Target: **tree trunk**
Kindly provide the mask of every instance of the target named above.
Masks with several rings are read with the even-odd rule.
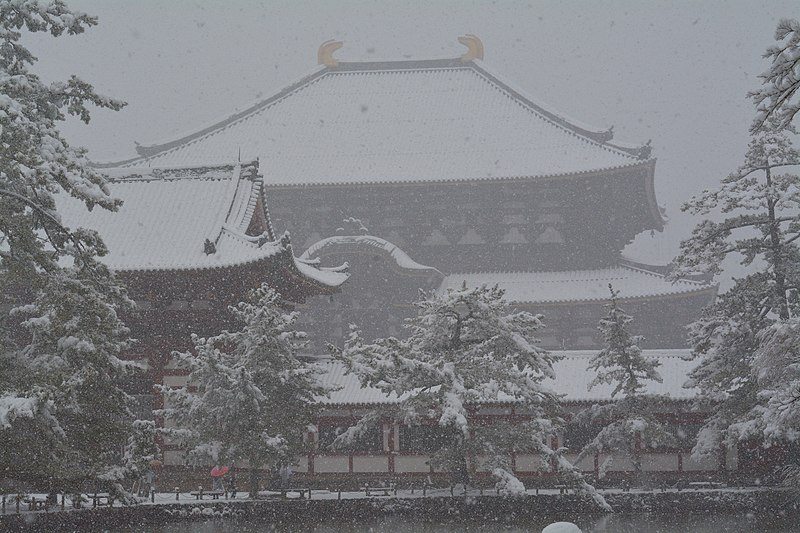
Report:
[[[779,315],[782,320],[787,320],[789,317],[789,311],[786,293],[786,278],[783,257],[783,247],[776,219],[775,208],[775,200],[768,196],[767,201],[769,227],[770,249],[773,256],[773,264],[775,283],[775,291],[779,308]],[[768,165],[765,171],[766,175],[766,182],[768,187],[772,187],[771,170]]]
[[[249,471],[249,479],[250,483],[249,492],[249,497],[252,499],[256,499],[258,495],[259,489],[259,484],[260,480],[258,468],[255,466],[250,466]],[[251,465],[255,464],[254,462],[250,462]]]

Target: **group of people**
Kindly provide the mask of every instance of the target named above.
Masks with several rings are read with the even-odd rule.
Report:
[[[212,490],[216,491],[234,493],[236,492],[236,480],[235,475],[232,470],[221,476],[212,476]]]
[[[217,466],[212,471],[212,490],[223,492],[236,492],[236,479],[233,471],[226,468],[224,474],[218,476],[218,472],[223,469]],[[289,489],[290,483],[293,473],[290,465],[281,465],[272,469],[269,484],[269,489]]]

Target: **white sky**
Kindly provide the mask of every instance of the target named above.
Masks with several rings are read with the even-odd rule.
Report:
[[[99,16],[99,25],[80,36],[54,39],[44,35],[28,41],[40,61],[35,68],[46,80],[63,79],[74,73],[95,85],[99,92],[126,100],[129,105],[120,113],[96,112],[89,127],[70,123],[63,128],[71,143],[87,147],[91,158],[102,162],[134,156],[134,140],[146,145],[170,140],[230,114],[288,84],[315,67],[318,44],[332,37],[346,42],[336,55],[341,60],[458,57],[465,49],[455,39],[464,32],[479,35],[485,46],[485,61],[495,71],[512,80],[537,99],[565,115],[599,128],[614,125],[617,141],[638,143],[651,139],[656,158],[656,193],[672,220],[663,236],[639,240],[651,261],[668,260],[695,223],[678,211],[682,201],[719,180],[740,164],[754,107],[744,94],[760,85],[757,75],[768,67],[761,54],[773,41],[773,32],[780,17],[800,18],[800,2],[792,1],[510,1],[302,1],[68,0],[69,6]]]

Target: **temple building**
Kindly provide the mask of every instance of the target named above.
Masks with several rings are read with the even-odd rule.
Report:
[[[625,309],[636,317],[636,332],[647,337],[646,348],[679,348],[685,346],[685,328],[716,295],[716,287],[706,279],[666,282],[667,266],[644,264],[626,257],[623,249],[641,232],[660,231],[666,221],[654,195],[655,162],[649,144],[635,146],[614,142],[613,129],[590,129],[545,107],[483,63],[483,46],[475,36],[461,37],[468,50],[463,56],[451,59],[362,62],[339,61],[332,55],[343,43],[329,41],[319,48],[319,67],[289,87],[214,125],[164,145],[137,147],[140,157],[117,164],[123,168],[194,167],[238,158],[259,160],[272,223],[289,232],[306,259],[333,268],[346,256],[353,277],[338,297],[310,299],[302,310],[319,352],[327,342],[338,343],[351,321],[367,316],[383,325],[364,324],[365,335],[402,335],[401,321],[411,313],[418,289],[500,283],[514,303],[544,314],[548,329],[541,334],[544,348],[581,349],[598,347],[597,325],[610,283],[618,290]],[[393,254],[410,258],[404,266],[393,259]]]
[[[475,36],[463,36],[466,54],[450,59],[349,62],[334,57],[342,42],[328,41],[319,48],[317,68],[288,87],[209,127],[163,145],[137,146],[138,157],[112,164],[112,192],[124,196],[127,221],[119,231],[98,220],[112,252],[109,263],[123,272],[141,309],[138,327],[172,339],[165,344],[188,346],[188,332],[220,326],[219,307],[237,301],[254,282],[267,279],[303,313],[301,327],[315,340],[310,355],[323,355],[326,343],[340,344],[351,322],[359,326],[367,337],[403,336],[403,319],[413,315],[418,291],[498,284],[513,307],[545,314],[541,347],[563,351],[552,386],[572,408],[588,402],[610,400],[609,391],[586,395],[588,357],[601,345],[597,325],[609,296],[609,283],[620,292],[620,304],[635,317],[634,333],[646,336],[647,355],[662,360],[666,380],[651,392],[674,397],[675,412],[663,413],[686,438],[683,448],[653,451],[645,466],[647,471],[699,473],[737,467],[735,452],[721,450],[719,460],[697,465],[687,459],[687,446],[703,417],[684,408],[696,392],[681,388],[694,363],[688,360],[684,329],[716,295],[717,286],[706,278],[667,282],[668,265],[652,265],[627,255],[625,249],[639,234],[662,230],[666,220],[654,194],[655,161],[648,146],[617,143],[611,129],[592,129],[551,110],[483,63],[483,45]],[[297,471],[311,477],[431,475],[423,429],[401,427],[388,419],[362,449],[336,454],[324,447],[339,426],[349,425],[368,407],[391,400],[360,386],[335,362],[322,360],[326,383],[340,387],[326,403],[325,414],[308,438],[317,448],[297,461]],[[547,468],[532,457],[516,457],[516,473],[538,475]],[[513,405],[483,406],[480,416],[517,417]],[[163,365],[155,378],[179,387],[186,379]],[[181,450],[167,450],[166,464],[182,465]],[[198,316],[190,321],[171,321],[168,316]],[[598,457],[584,468],[597,471]],[[576,446],[577,439],[564,435],[564,442]],[[625,473],[626,462],[619,460],[616,469]]]
[[[159,402],[152,392],[152,384],[161,382],[176,370],[170,368],[171,353],[176,350],[184,351],[192,347],[190,334],[209,335],[233,326],[227,307],[241,301],[248,291],[265,282],[279,290],[290,303],[300,303],[310,296],[334,294],[349,276],[340,269],[328,270],[295,258],[289,236],[276,234],[266,208],[263,181],[256,162],[172,169],[107,170],[111,195],[124,201],[117,212],[96,208],[89,212],[83,203],[65,195],[56,196],[58,210],[66,227],[82,227],[99,231],[110,253],[101,259],[123,280],[136,306],[135,312],[122,317],[136,341],[126,357],[147,363],[149,371],[141,383],[130,384],[130,392],[139,395],[143,416],[151,417],[150,409]]]

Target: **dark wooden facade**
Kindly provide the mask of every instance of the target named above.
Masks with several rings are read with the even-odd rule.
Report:
[[[320,239],[334,235],[344,217],[359,218],[371,234],[386,239],[400,247],[415,260],[445,272],[511,271],[516,270],[571,270],[596,268],[615,264],[619,259],[621,249],[643,231],[662,228],[663,222],[652,195],[654,162],[650,160],[627,168],[548,178],[490,179],[474,181],[440,182],[380,183],[377,175],[374,183],[326,185],[268,186],[266,192],[275,228],[289,230],[297,246],[308,247]]]

